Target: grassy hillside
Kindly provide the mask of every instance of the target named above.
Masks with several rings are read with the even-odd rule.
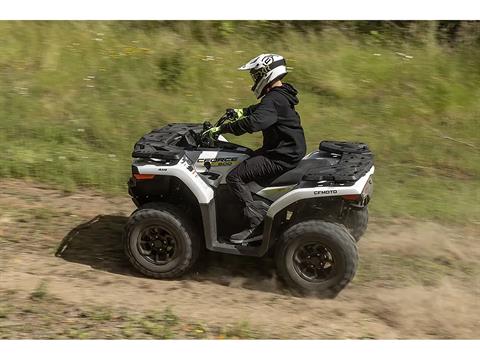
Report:
[[[221,115],[225,108],[246,106],[254,102],[249,75],[236,71],[237,67],[261,52],[276,52],[285,56],[292,70],[288,78],[300,91],[300,111],[310,150],[315,149],[322,138],[367,142],[375,152],[377,169],[372,212],[388,216],[407,216],[454,221],[480,221],[479,183],[480,51],[475,47],[439,45],[429,29],[415,41],[394,39],[375,31],[360,36],[327,28],[320,32],[283,30],[282,35],[273,38],[254,31],[262,28],[263,23],[215,23],[137,24],[117,22],[0,22],[0,176],[33,178],[69,189],[81,186],[95,187],[108,192],[125,193],[132,145],[144,133],[169,122],[213,120]],[[250,146],[259,146],[260,136],[247,135],[235,140]]]

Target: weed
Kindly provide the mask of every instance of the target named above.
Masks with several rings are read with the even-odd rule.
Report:
[[[189,330],[188,332],[189,336],[190,336],[197,339],[202,339],[207,337],[208,336],[208,332],[206,327],[203,325],[199,323],[196,323],[189,326]]]
[[[38,301],[43,300],[47,297],[48,293],[47,289],[47,285],[46,281],[42,280],[38,286],[34,290],[30,295],[30,298],[33,300]]]
[[[170,307],[167,307],[163,313],[163,320],[166,325],[167,326],[171,327],[177,325],[179,321],[179,320],[178,316],[174,314]]]
[[[110,321],[112,318],[112,310],[104,307],[97,307],[89,311],[83,313],[84,317],[86,317],[96,321]]]
[[[30,215],[36,220],[49,220],[59,216],[59,214],[53,210],[49,208],[34,208],[30,210]]]
[[[2,306],[0,308],[0,319],[3,319],[8,317],[8,311],[6,307]]]
[[[173,338],[173,334],[169,327],[164,325],[164,324],[154,321],[149,320],[145,318],[140,321],[140,324],[144,332],[149,335],[157,339],[168,339]]]
[[[257,338],[258,336],[255,332],[251,330],[249,323],[246,321],[242,321],[230,327],[227,327],[222,333],[226,339],[250,339]]]

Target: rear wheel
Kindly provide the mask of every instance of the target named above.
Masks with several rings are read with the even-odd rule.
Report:
[[[127,223],[124,235],[124,241],[125,253],[134,267],[146,276],[165,279],[179,277],[189,270],[197,260],[200,250],[200,240],[192,225],[182,214],[177,207],[170,204],[149,204],[134,212],[130,217]]]
[[[351,208],[345,218],[343,223],[355,239],[358,242],[365,232],[367,228],[368,224],[368,209],[365,205],[365,207],[359,209]]]
[[[357,249],[355,241],[343,225],[317,220],[311,220],[295,224],[283,234],[276,248],[275,259],[278,273],[288,285],[302,294],[323,297],[335,297],[353,278],[356,271],[358,259]]]

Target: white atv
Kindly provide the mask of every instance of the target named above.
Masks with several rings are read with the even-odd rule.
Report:
[[[164,279],[180,277],[194,265],[202,249],[230,254],[259,257],[274,253],[278,273],[285,282],[300,293],[328,297],[336,295],[355,275],[358,259],[356,242],[366,230],[368,219],[367,205],[372,194],[373,155],[365,144],[327,141],[321,141],[319,149],[306,155],[297,167],[266,183],[253,182],[249,184],[254,200],[261,200],[269,206],[265,220],[250,238],[240,245],[229,243],[229,236],[246,228],[240,203],[228,189],[224,179],[231,169],[249,157],[253,150],[229,142],[221,136],[216,140],[202,138],[201,134],[210,127],[210,123],[173,123],[145,135],[136,143],[133,153],[132,176],[129,181],[129,192],[138,209],[131,215],[127,223],[124,237],[126,254],[134,267],[147,276]],[[228,120],[223,116],[215,126]]]

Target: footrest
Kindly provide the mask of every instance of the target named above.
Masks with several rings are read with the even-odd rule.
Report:
[[[263,233],[262,235],[258,235],[247,239],[243,240],[243,242],[239,244],[234,244],[237,245],[244,246],[248,246],[248,244],[253,242],[262,241],[263,237]]]

